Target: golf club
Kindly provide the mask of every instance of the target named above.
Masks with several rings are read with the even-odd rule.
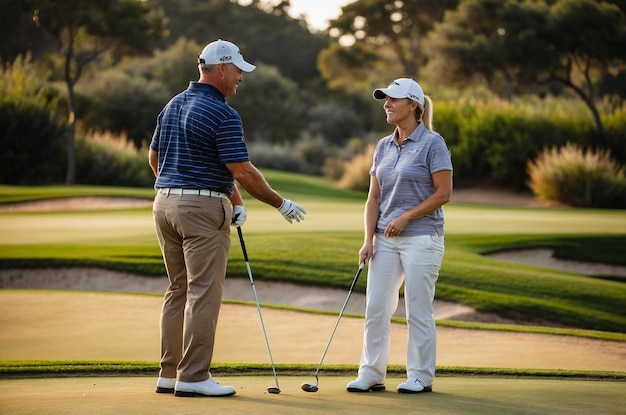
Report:
[[[267,388],[267,392],[271,394],[279,394],[280,390],[270,347],[266,331],[264,324],[259,301],[256,290],[250,266],[241,228],[238,225],[237,229],[241,245],[242,250],[246,265],[248,274],[253,292],[265,340],[269,355],[274,378],[275,380],[275,386],[271,386]]]
[[[303,383],[301,387],[303,391],[310,392],[318,392],[318,384],[319,382],[318,375],[327,352],[338,325],[352,293],[355,285],[363,268],[364,268],[365,262],[361,263],[355,276],[349,289],[349,291],[345,301],[341,309],[337,320],[331,334],[319,364],[315,373],[316,382],[314,385],[309,383]]]

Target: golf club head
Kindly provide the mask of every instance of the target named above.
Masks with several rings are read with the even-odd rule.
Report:
[[[280,394],[280,389],[276,386],[271,386],[267,388],[267,392],[271,394]]]
[[[307,392],[317,392],[318,390],[318,386],[316,385],[311,384],[307,383],[303,383],[301,387],[302,389],[303,390]]]

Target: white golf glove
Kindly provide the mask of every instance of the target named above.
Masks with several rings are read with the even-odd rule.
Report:
[[[282,203],[278,210],[290,224],[294,218],[298,222],[304,220],[304,216],[307,212],[303,207],[288,199],[283,199]]]
[[[231,225],[237,227],[242,226],[245,222],[247,218],[247,212],[244,206],[242,205],[234,205],[233,208],[233,214],[232,221]]]

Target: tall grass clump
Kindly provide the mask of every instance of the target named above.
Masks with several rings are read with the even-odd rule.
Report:
[[[363,191],[368,191],[370,179],[369,171],[372,165],[373,156],[376,146],[375,144],[369,144],[363,153],[356,154],[353,158],[345,162],[343,168],[343,174],[338,183],[338,186],[343,189],[347,189]]]
[[[148,149],[144,148],[138,150],[124,135],[115,135],[109,132],[102,133],[98,132],[91,132],[77,136],[76,149],[76,159],[77,169],[76,180],[77,184],[140,187],[151,187],[154,183],[154,177],[147,160]]]
[[[528,162],[528,172],[529,176],[528,185],[538,199],[559,202],[570,206],[579,207],[608,208],[626,208],[626,178],[623,166],[613,160],[608,150],[584,150],[571,142],[562,147],[544,148],[543,152],[533,161]]]

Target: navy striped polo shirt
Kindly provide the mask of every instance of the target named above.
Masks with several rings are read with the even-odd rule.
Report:
[[[190,82],[188,88],[171,99],[158,116],[156,128],[151,141],[150,148],[158,153],[158,175],[155,182],[155,188],[209,189],[232,195],[234,180],[225,163],[250,161],[246,145],[241,118],[237,112],[227,104],[223,95],[217,88],[205,83]]]
[[[443,138],[437,133],[427,129],[422,122],[400,146],[395,139],[395,132],[389,136],[382,138],[378,143],[375,151],[373,164],[370,170],[370,175],[375,175],[380,185],[381,197],[379,204],[379,216],[376,228],[376,233],[383,233],[387,225],[394,219],[406,211],[416,206],[433,194],[435,190],[432,179],[432,173],[444,170],[453,170],[450,152]],[[443,209],[440,207],[434,211],[422,217],[410,221],[399,236],[435,235],[444,236],[444,222]]]

